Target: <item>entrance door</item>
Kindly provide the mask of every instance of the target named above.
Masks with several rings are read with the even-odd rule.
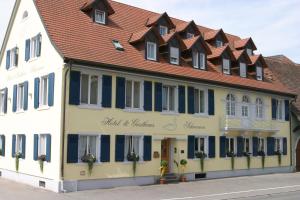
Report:
[[[168,162],[168,167],[166,172],[169,173],[169,169],[170,163],[169,164],[170,156],[170,141],[172,140],[168,139],[165,139],[161,141],[161,160],[164,160]]]
[[[300,170],[300,140],[299,140],[297,145],[296,152],[296,171],[299,172]]]

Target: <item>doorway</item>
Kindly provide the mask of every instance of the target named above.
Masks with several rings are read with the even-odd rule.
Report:
[[[172,168],[172,163],[170,161],[172,156],[171,153],[171,140],[170,138],[166,138],[161,141],[161,160],[164,160],[168,162],[168,166],[166,172],[166,173],[170,173],[170,172]]]
[[[298,140],[298,143],[296,149],[296,171],[299,172],[300,172],[300,140]]]

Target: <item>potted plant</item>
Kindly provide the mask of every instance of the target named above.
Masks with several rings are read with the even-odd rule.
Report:
[[[22,153],[19,152],[15,154],[15,164],[16,170],[18,173],[19,169],[19,160],[22,156]]]
[[[85,154],[81,159],[81,161],[88,164],[88,169],[89,175],[91,175],[94,163],[96,162],[96,158],[93,154],[89,153],[90,154]]]
[[[234,165],[235,160],[235,156],[236,156],[233,151],[229,151],[231,152],[227,152],[227,156],[231,158],[231,169],[234,170],[234,167],[235,163]]]
[[[243,154],[247,159],[247,165],[248,169],[250,169],[251,163],[251,153],[249,152],[244,152]]]
[[[169,163],[165,160],[162,160],[160,164],[160,184],[165,184],[166,182],[165,177],[164,179],[167,170],[168,164]]]
[[[207,156],[203,151],[199,151],[201,152],[196,152],[195,154],[196,158],[199,158],[200,160],[200,164],[201,172],[205,171],[204,170],[204,161]]]
[[[275,155],[279,156],[278,157],[278,162],[279,166],[281,166],[282,158],[282,152],[279,150],[275,152]]]
[[[129,152],[127,156],[127,160],[133,163],[133,174],[135,177],[136,171],[137,162],[139,161],[139,157],[134,151],[130,153]]]
[[[261,156],[262,166],[263,170],[265,167],[265,152],[264,151],[260,151],[259,150],[258,155]]]
[[[180,165],[182,170],[182,174],[180,178],[181,182],[186,182],[186,177],[184,173],[185,167],[186,169],[187,161],[186,159],[182,159],[181,161],[180,159]]]
[[[44,166],[44,162],[46,159],[46,155],[40,155],[38,158],[39,163],[40,167],[40,171],[43,173]]]

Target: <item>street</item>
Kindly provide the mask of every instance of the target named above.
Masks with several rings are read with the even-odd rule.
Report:
[[[13,200],[17,199],[28,200],[72,200],[82,200],[86,199],[93,200],[105,199],[114,200],[136,200],[140,199],[151,200],[203,200],[207,199],[212,200],[231,199],[254,200],[260,199],[273,200],[296,200],[300,199],[300,173],[292,173],[288,174],[277,174],[257,176],[207,180],[192,182],[175,184],[127,187],[76,192],[72,193],[66,193],[58,194],[9,181],[1,178],[0,181],[0,200]]]

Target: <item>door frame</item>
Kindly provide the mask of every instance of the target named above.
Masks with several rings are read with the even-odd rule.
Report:
[[[173,153],[174,145],[174,138],[164,138],[160,141],[168,140],[168,157],[166,161],[168,162],[168,173],[172,173],[174,169],[174,162],[173,164],[174,156],[174,151]],[[162,147],[163,143],[161,141],[161,150],[163,146]],[[161,156],[161,161],[162,159],[162,154]]]

